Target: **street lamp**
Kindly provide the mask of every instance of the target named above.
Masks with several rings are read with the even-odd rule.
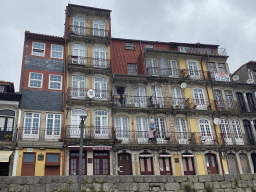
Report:
[[[78,192],[81,192],[81,183],[82,167],[82,162],[83,146],[83,141],[84,125],[85,120],[87,117],[87,115],[82,115],[84,116],[80,116],[81,120],[80,126],[79,126],[81,130],[80,131],[80,146],[79,159],[79,163],[78,178]]]

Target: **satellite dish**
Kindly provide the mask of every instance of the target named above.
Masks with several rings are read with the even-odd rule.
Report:
[[[187,87],[187,85],[184,81],[182,84],[181,82],[181,88],[183,88],[183,89]]]
[[[254,80],[252,79],[248,79],[247,82],[247,84],[253,84],[254,82]]]
[[[239,76],[238,75],[234,75],[233,77],[233,81],[238,81],[239,80]]]
[[[87,92],[87,96],[90,98],[94,98],[95,96],[95,91],[93,89],[89,89]]]
[[[218,125],[222,122],[221,121],[219,118],[215,118],[214,120],[214,124],[217,125]]]

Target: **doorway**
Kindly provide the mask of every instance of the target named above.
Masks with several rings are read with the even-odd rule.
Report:
[[[218,167],[216,159],[216,155],[211,153],[209,153],[205,154],[205,156],[206,164],[208,175],[215,174],[219,174]]]
[[[127,153],[120,153],[122,154],[118,154],[118,166],[120,170],[118,171],[118,175],[132,175],[132,166],[131,155]]]

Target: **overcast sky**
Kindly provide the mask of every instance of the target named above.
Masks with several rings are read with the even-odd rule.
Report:
[[[220,45],[220,48],[225,48],[229,57],[228,62],[231,73],[233,72],[243,64],[251,60],[256,60],[256,16],[255,12],[256,4],[256,0],[151,0],[42,0],[10,0],[1,2],[0,11],[0,33],[1,37],[0,52],[0,80],[15,82],[15,91],[19,90],[20,75],[21,69],[25,30],[35,33],[63,36],[64,32],[65,10],[68,3],[94,7],[108,9],[112,10],[111,16],[112,32],[112,37],[136,39],[157,41],[172,42],[215,44]]]

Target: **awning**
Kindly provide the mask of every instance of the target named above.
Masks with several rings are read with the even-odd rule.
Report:
[[[194,157],[194,155],[182,155],[182,157],[188,157],[186,158]]]
[[[13,152],[14,151],[0,151],[0,162],[9,162],[9,158],[10,156]]]
[[[159,154],[159,157],[171,157],[171,155],[169,154]]]
[[[140,157],[153,157],[153,155],[151,154],[140,154]]]
[[[83,150],[86,151],[110,151],[112,148],[112,146],[83,146]],[[80,148],[80,146],[68,146],[68,149],[71,150],[79,150]]]

